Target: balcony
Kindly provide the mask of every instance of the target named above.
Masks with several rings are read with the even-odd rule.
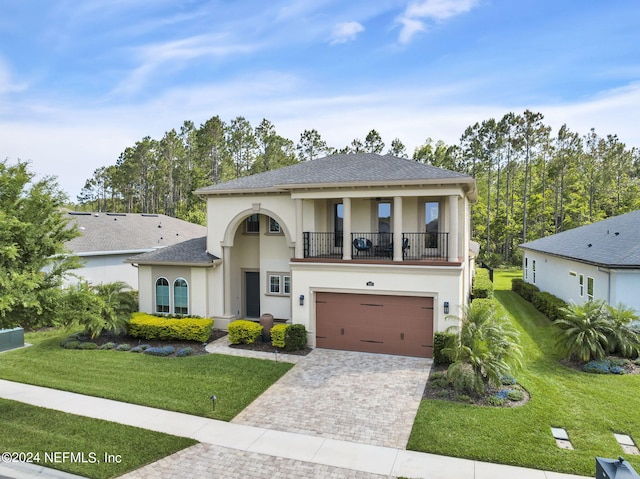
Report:
[[[402,233],[402,248],[404,261],[448,261],[448,255],[449,233],[442,232],[434,233]],[[393,233],[373,233],[369,232],[361,233],[351,233],[351,240],[347,246],[351,248],[351,260],[379,260],[393,261]],[[303,232],[303,258],[328,259],[341,260],[344,255],[343,235],[339,233],[317,232]]]

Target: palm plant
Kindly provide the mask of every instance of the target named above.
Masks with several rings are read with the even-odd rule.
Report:
[[[482,394],[486,389],[487,383],[496,386],[500,384],[500,377],[511,374],[512,369],[520,367],[521,351],[518,341],[518,334],[505,317],[497,314],[492,300],[475,300],[471,305],[464,308],[459,327],[455,326],[450,329],[459,329],[459,338],[456,344],[451,347],[443,349],[443,353],[454,363],[448,368],[447,377],[458,391],[464,390],[471,393]]]
[[[562,309],[564,317],[553,322],[561,328],[562,332],[558,339],[557,345],[567,358],[575,358],[584,362],[594,359],[602,359],[613,345],[611,340],[615,335],[615,328],[609,315],[607,306],[604,301],[597,300],[588,302],[582,305],[572,304],[568,307]]]
[[[612,324],[613,331],[610,338],[609,352],[613,353],[616,352],[620,354],[624,357],[636,357],[640,352],[640,336],[639,331],[635,325],[639,317],[635,314],[634,310],[620,303],[615,307],[611,306],[607,306],[607,312]]]

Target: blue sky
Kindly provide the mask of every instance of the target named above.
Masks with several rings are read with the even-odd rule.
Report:
[[[316,128],[331,147],[342,147],[376,128],[388,145],[398,136],[411,152],[428,138],[456,144],[466,127],[478,121],[528,109],[542,112],[555,131],[564,123],[583,135],[593,126],[600,135],[617,134],[626,145],[640,147],[640,4],[637,0],[291,0],[166,1],[162,0],[0,0],[0,158],[30,160],[35,173],[55,176],[73,200],[96,167],[114,164],[121,151],[146,135],[159,139],[165,132],[191,119],[197,126],[216,114],[227,122],[241,114],[256,126],[263,117],[274,123],[278,133],[297,142],[303,130]]]

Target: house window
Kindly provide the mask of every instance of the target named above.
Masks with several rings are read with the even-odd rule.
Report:
[[[188,287],[187,283],[184,279],[180,278],[175,280],[174,285],[174,314],[183,315],[189,315],[188,306],[189,301],[188,298]]]
[[[532,266],[533,284],[537,283],[536,282],[536,260],[532,260]]]
[[[577,276],[577,273],[572,271],[570,271],[569,274],[570,276],[575,277]]]
[[[427,234],[426,243],[426,247],[431,248],[438,248],[439,216],[439,202],[425,202],[425,230]]]
[[[384,246],[388,245],[392,242],[391,227],[391,203],[386,202],[378,203],[378,225],[379,245]]]
[[[525,257],[524,262],[524,277],[525,281],[528,280],[528,257]]]
[[[587,297],[588,301],[593,301],[594,291],[594,278],[588,276],[587,281]]]
[[[289,295],[291,290],[291,276],[287,273],[268,273],[268,294],[273,295]]]
[[[584,278],[583,274],[580,274],[579,277],[579,285],[580,297],[584,297]]]
[[[343,231],[344,207],[343,203],[335,203],[334,206],[334,234],[335,232],[334,241],[334,245],[337,247],[341,247],[343,243]]]
[[[253,214],[246,219],[245,226],[245,232],[248,233],[259,233],[259,215],[257,214]]]
[[[274,219],[270,217],[269,218],[269,225],[268,232],[272,234],[278,234],[282,233],[281,228],[278,222]]]
[[[159,278],[155,284],[155,293],[156,313],[169,313],[170,311],[169,284],[166,278]]]

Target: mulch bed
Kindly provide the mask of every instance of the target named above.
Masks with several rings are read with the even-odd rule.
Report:
[[[583,372],[582,367],[586,364],[582,361],[572,360],[567,360],[565,359],[560,361],[561,364],[569,368],[574,370]],[[623,366],[624,374],[640,374],[640,365],[636,364],[632,360],[628,363]],[[604,359],[618,361],[622,360],[622,358],[615,356],[608,356]]]
[[[447,365],[433,365],[423,394],[423,399],[427,400],[442,400],[482,406],[497,407],[514,407],[524,405],[529,401],[530,397],[529,393],[519,384],[505,385],[498,388],[488,387],[484,395],[461,394],[456,392],[452,385],[447,385],[443,387],[442,385],[436,386],[432,385],[433,375],[440,376],[435,373],[446,373]],[[488,398],[496,394],[502,389],[511,390],[520,390],[523,394],[523,399],[519,401],[512,401],[506,398],[501,406],[496,406],[488,403]]]
[[[313,348],[306,347],[305,349],[294,351],[287,351],[281,348],[277,348],[272,345],[271,341],[264,341],[259,337],[253,344],[230,344],[229,347],[231,348],[248,350],[255,351],[265,352],[274,354],[274,351],[277,350],[279,354],[285,354],[301,356],[305,356],[311,352]]]

